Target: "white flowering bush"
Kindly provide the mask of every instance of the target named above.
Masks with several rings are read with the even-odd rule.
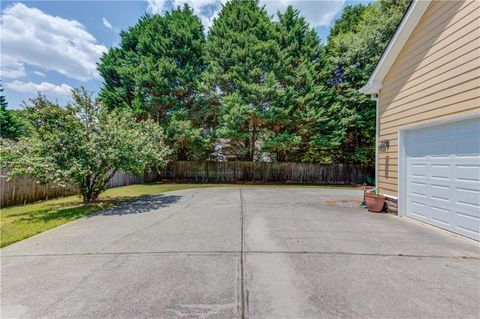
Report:
[[[108,111],[83,88],[72,91],[73,103],[63,107],[49,101],[44,97],[39,95],[27,109],[26,115],[30,124],[28,137],[21,137],[16,143],[3,143],[1,151],[1,167],[9,167],[9,176],[27,175],[34,176],[43,184],[51,182],[61,185],[68,184],[75,185],[79,190],[84,202],[88,202],[96,200],[116,171],[121,170],[141,174],[153,168],[161,169],[169,152],[164,142],[164,133],[159,124],[152,120],[137,121],[130,111],[123,109]]]

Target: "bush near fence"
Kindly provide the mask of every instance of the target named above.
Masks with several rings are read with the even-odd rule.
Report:
[[[27,176],[7,178],[8,169],[2,169],[0,180],[0,207],[29,203],[60,197],[75,195],[79,193],[75,186],[67,185],[63,187],[54,184],[40,185],[34,177]],[[115,174],[107,185],[107,188],[111,188],[143,183],[154,182],[158,179],[156,171],[144,174],[139,176],[134,174],[119,171]]]
[[[371,167],[353,164],[314,164],[283,162],[257,162],[235,161],[222,162],[210,161],[174,161],[168,163],[164,169],[159,172],[159,177],[175,181],[184,182],[243,182],[248,181],[266,183],[287,183],[310,184],[335,184],[340,185],[364,183],[367,177],[374,177],[374,169]]]

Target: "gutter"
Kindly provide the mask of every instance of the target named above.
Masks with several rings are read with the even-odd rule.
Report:
[[[379,97],[377,94],[375,98],[376,104],[376,124],[375,145],[375,187],[378,192],[378,187],[379,161]]]

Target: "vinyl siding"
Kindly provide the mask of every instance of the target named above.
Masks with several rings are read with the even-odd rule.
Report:
[[[398,169],[398,130],[402,127],[439,120],[454,116],[466,115],[480,111],[480,18],[480,1],[432,1],[402,49],[383,81],[379,96],[379,140],[390,140],[390,146],[388,150],[379,153],[378,174],[378,184],[380,192],[397,197]]]

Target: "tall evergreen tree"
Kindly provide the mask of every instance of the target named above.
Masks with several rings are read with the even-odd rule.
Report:
[[[352,5],[346,6],[343,10],[341,18],[335,21],[335,23],[331,29],[330,28],[328,39],[330,39],[335,36],[339,34],[355,31],[355,29],[358,25],[361,19],[364,12],[368,7],[362,4],[357,5]]]
[[[187,5],[162,15],[145,16],[134,26],[121,34],[121,44],[104,55],[98,68],[104,79],[104,86],[100,95],[108,108],[127,107],[133,109],[138,118],[155,117],[165,128],[167,142],[177,160],[204,159],[212,153],[215,138],[219,138],[225,155],[245,160],[258,160],[266,154],[273,160],[286,161],[362,163],[371,165],[374,160],[375,108],[373,100],[357,91],[368,78],[403,15],[409,0],[389,1],[383,0],[367,5],[348,6],[332,28],[326,46],[321,46],[317,35],[297,10],[289,6],[274,22],[256,0],[230,0],[223,6],[210,31],[206,42],[200,21]]]
[[[101,59],[98,69],[104,80],[104,84],[100,94],[103,102],[108,108],[127,107],[132,109],[138,119],[152,117],[158,120],[166,130],[172,134],[166,137],[178,160],[185,160],[198,157],[193,150],[198,141],[192,138],[191,134],[202,139],[203,126],[204,122],[200,108],[205,106],[199,89],[201,73],[205,70],[204,51],[205,37],[200,19],[194,15],[192,9],[187,5],[161,15],[147,15],[141,18],[136,25],[121,33],[121,42],[119,47],[110,49]],[[180,114],[188,127],[189,131],[180,131],[176,128]],[[178,145],[173,145],[180,140],[184,142]]]
[[[7,109],[5,108],[9,105],[8,104],[6,100],[6,98],[3,93],[4,90],[2,86],[0,84],[0,107],[2,110]]]
[[[168,12],[163,16],[155,15],[147,15],[141,18],[137,24],[126,31],[121,31],[121,41],[119,47],[110,49],[102,58],[98,68],[104,80],[104,85],[100,94],[105,105],[110,108],[125,106],[132,108],[138,116],[154,116],[161,121],[168,116],[169,111],[177,107],[183,107],[192,108],[198,93],[198,82],[199,76],[204,69],[203,48],[205,40],[202,25],[198,17],[194,15],[192,9],[186,5],[182,7]]]
[[[378,61],[389,40],[395,31],[410,1],[406,0],[393,1],[381,0],[365,7],[363,6],[347,7],[341,18],[336,21],[332,29],[326,49],[326,55],[328,64],[325,70],[325,80],[336,97],[329,110],[329,120],[325,127],[330,128],[330,143],[329,151],[336,162],[352,162],[372,165],[374,161],[375,147],[375,102],[368,97],[358,92],[359,88],[365,84]]]
[[[278,83],[274,73],[275,63],[279,58],[279,48],[274,38],[274,31],[273,24],[264,8],[259,7],[258,2],[254,0],[231,0],[224,5],[210,30],[206,46],[206,57],[208,64],[208,68],[204,78],[210,97],[220,105],[218,124],[218,132],[219,136],[226,139],[231,147],[235,147],[235,155],[239,158],[247,160],[255,160],[259,155],[260,142],[266,131],[266,113],[275,99],[278,89]]]
[[[12,110],[7,110],[8,104],[6,98],[3,93],[4,89],[0,84],[0,137],[7,139],[15,140],[26,133],[25,123],[19,115],[18,111]]]
[[[280,47],[280,57],[277,61],[275,69],[277,79],[279,84],[277,94],[278,98],[269,110],[269,119],[270,137],[264,141],[266,149],[274,153],[276,161],[315,161],[319,158],[311,158],[311,146],[313,138],[322,133],[322,124],[325,107],[328,103],[328,92],[320,77],[321,70],[325,66],[322,47],[316,33],[296,9],[289,5],[285,12],[278,14],[278,21],[275,25],[275,38]]]

